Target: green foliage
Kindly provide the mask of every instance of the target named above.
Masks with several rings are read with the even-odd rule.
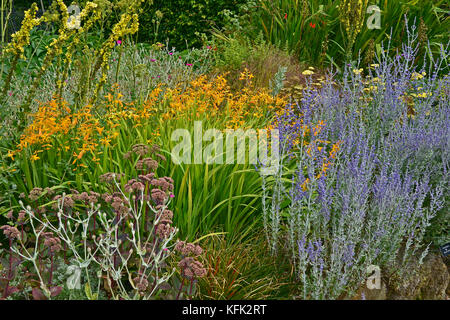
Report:
[[[228,72],[227,78],[234,88],[238,86],[240,73],[246,68],[255,76],[253,83],[257,86],[262,87],[268,87],[281,67],[295,67],[295,63],[292,59],[289,53],[276,47],[265,39],[261,31],[254,40],[247,36],[240,36],[236,34],[227,35],[226,33],[215,31],[215,39],[212,46],[218,49],[213,52],[215,52],[215,63],[217,68],[221,71]]]
[[[202,262],[207,269],[207,275],[199,281],[199,290],[196,298],[201,299],[226,300],[241,300],[282,299],[292,294],[295,288],[290,273],[290,265],[287,259],[275,258],[268,252],[264,237],[259,229],[255,228],[248,237],[227,238],[223,236],[217,236],[209,237],[200,243],[206,252],[202,258]]]
[[[140,15],[140,23],[139,40],[145,42],[153,42],[157,41],[165,43],[168,38],[170,45],[182,50],[188,47],[197,47],[202,44],[201,37],[202,34],[209,35],[212,26],[221,29],[224,25],[224,15],[231,15],[237,11],[237,7],[247,0],[154,0],[153,6],[146,12]]]
[[[281,90],[283,87],[283,82],[286,78],[285,74],[286,76],[287,67],[284,67],[280,66],[278,72],[274,75],[274,79],[269,81],[269,86],[272,91],[272,93],[274,96],[278,94]]]
[[[450,215],[448,211],[450,201],[450,197],[447,192],[447,194],[444,198],[444,205],[442,209],[438,211],[435,217],[430,221],[431,223],[426,232],[424,238],[426,242],[431,242],[437,246],[442,246],[450,241],[450,232],[449,234],[450,226]]]
[[[295,290],[289,263],[286,257],[274,258],[267,254],[262,231],[262,180],[252,164],[173,164],[170,153],[177,142],[170,138],[175,129],[186,129],[194,136],[194,120],[201,120],[204,131],[213,128],[222,130],[229,127],[230,114],[225,112],[209,118],[212,105],[228,111],[227,99],[251,82],[249,100],[257,97],[253,88],[268,87],[274,96],[296,75],[300,81],[320,82],[322,67],[332,64],[340,68],[344,61],[361,59],[364,65],[370,64],[376,54],[380,54],[382,41],[390,41],[389,53],[393,54],[403,45],[406,36],[405,13],[409,25],[416,24],[420,53],[414,64],[420,66],[427,43],[434,54],[449,41],[450,21],[446,1],[413,0],[369,1],[381,8],[381,29],[368,30],[366,22],[369,15],[365,14],[363,27],[351,42],[342,23],[338,7],[342,1],[320,0],[158,0],[150,1],[92,0],[101,7],[102,17],[80,38],[80,44],[74,48],[71,62],[65,66],[61,58],[67,51],[70,40],[62,47],[62,56],[52,60],[39,82],[39,88],[34,97],[33,112],[39,103],[52,100],[57,81],[67,65],[66,84],[61,96],[68,104],[67,119],[80,121],[65,134],[59,132],[49,139],[12,154],[18,148],[21,132],[14,121],[16,107],[21,105],[44,62],[48,46],[56,37],[57,19],[38,30],[32,29],[30,45],[23,48],[26,60],[18,59],[4,105],[0,106],[0,225],[7,223],[6,214],[12,209],[16,212],[20,209],[19,200],[26,198],[34,187],[50,187],[59,193],[69,190],[107,192],[106,187],[99,183],[99,177],[106,172],[121,172],[128,176],[137,176],[136,159],[130,162],[124,158],[124,153],[137,143],[148,144],[157,143],[167,160],[161,163],[155,174],[174,178],[174,189],[171,204],[174,212],[173,223],[180,228],[179,237],[191,241],[200,236],[207,251],[202,261],[208,269],[208,276],[200,281],[196,297],[204,299],[259,299],[291,297]],[[106,77],[104,88],[92,108],[84,109],[83,95],[90,96],[100,76],[93,71],[103,43],[122,12],[128,11],[130,2],[139,7],[139,32],[134,36],[120,36],[121,44],[114,40],[104,70]],[[208,78],[217,72],[223,73],[230,87],[220,99],[222,92],[214,96],[207,91],[216,85],[205,84],[187,105],[192,109],[171,118],[165,118],[171,103],[160,98],[169,91],[174,101],[192,85],[192,80],[206,74]],[[95,269],[89,269],[89,275],[82,274],[82,288],[78,290],[63,289],[56,299],[88,299],[99,284]],[[445,206],[433,220],[426,237],[435,244],[448,243],[449,216]],[[264,128],[271,122],[272,112],[257,104],[261,116],[249,113],[238,126],[247,128]],[[9,73],[12,64],[9,56],[1,59],[0,85]],[[55,281],[62,284],[68,276],[62,264],[54,272]],[[314,76],[301,75],[300,63],[317,66]],[[11,298],[22,299],[30,296],[32,287],[27,285],[20,294],[13,294]],[[245,84],[239,80],[246,71],[255,77]],[[174,275],[173,288],[183,287],[181,278]],[[121,93],[123,98],[108,99],[108,92]],[[77,112],[87,112],[83,117],[90,118],[81,125],[82,117],[74,117]],[[27,284],[20,275],[11,285]],[[106,299],[106,293],[100,289],[96,298]],[[199,109],[206,109],[205,114],[191,118]],[[82,9],[88,0],[75,1]],[[5,249],[8,245],[1,233],[0,238]],[[87,78],[91,73],[91,87],[86,86]],[[150,107],[140,119],[144,106]],[[84,148],[84,143],[91,143],[92,149]],[[86,152],[76,160],[82,147]],[[182,49],[204,45],[201,49]],[[15,5],[30,3],[16,0]],[[181,297],[189,293],[185,287]],[[302,85],[293,88],[302,92]],[[83,286],[89,281],[93,288]],[[16,268],[21,272],[25,263]],[[286,200],[280,207],[286,210]],[[90,129],[88,136],[85,130],[88,125]],[[211,31],[214,37],[207,41]],[[380,130],[378,125],[372,131]]]
[[[450,19],[448,15],[448,8],[445,1],[403,1],[369,1],[368,5],[379,5],[381,12],[381,29],[368,29],[366,22],[370,15],[366,13],[361,31],[356,37],[350,48],[345,48],[348,44],[347,34],[340,20],[338,7],[341,1],[321,0],[259,0],[256,8],[252,10],[252,25],[258,30],[263,31],[265,39],[281,48],[287,48],[294,53],[299,60],[317,65],[334,62],[338,67],[349,57],[356,60],[359,55],[369,61],[374,57],[375,52],[379,53],[381,41],[391,41],[392,54],[401,46],[406,37],[405,14],[409,20],[409,24],[415,23],[421,32],[421,57],[425,52],[425,46],[429,40],[432,50],[436,53],[439,49],[440,44],[446,45],[449,40]],[[254,32],[252,28],[248,28],[249,32]]]
[[[111,145],[105,145],[97,138],[98,148],[91,153],[99,160],[94,162],[89,152],[82,158],[84,168],[76,168],[74,164],[80,162],[76,156],[80,153],[77,138],[79,127],[71,129],[67,135],[55,135],[52,139],[53,147],[39,153],[40,160],[29,161],[34,149],[40,149],[39,144],[19,154],[13,159],[7,157],[8,150],[17,149],[15,144],[6,145],[0,150],[5,160],[4,172],[0,175],[3,194],[0,203],[6,207],[17,207],[20,193],[28,194],[33,187],[46,187],[54,185],[65,187],[75,187],[81,190],[94,190],[104,192],[98,181],[99,176],[106,172],[122,172],[128,174],[135,174],[134,168],[125,165],[124,153],[137,143],[158,143],[169,160],[158,169],[159,174],[172,177],[175,181],[174,220],[180,228],[182,238],[193,239],[196,235],[208,233],[213,228],[220,227],[231,234],[243,232],[259,222],[258,208],[260,207],[260,185],[259,176],[255,171],[253,165],[245,164],[215,164],[209,165],[187,164],[175,165],[170,158],[170,153],[176,143],[170,138],[174,129],[183,128],[190,130],[192,137],[193,121],[187,121],[185,116],[167,120],[162,117],[167,108],[167,101],[160,101],[147,108],[159,110],[146,120],[139,123],[121,113],[113,113],[114,102],[110,102],[91,110],[92,118],[98,117],[99,125],[107,122],[108,111],[112,114],[120,114],[120,120],[114,126],[117,138],[111,141]],[[203,129],[216,128],[225,128],[231,116],[224,114],[211,120],[203,119]],[[246,121],[246,125],[252,128],[262,128],[269,115],[260,104],[256,110],[262,114],[257,118],[249,117]],[[200,108],[213,108],[206,99],[198,102]],[[92,135],[97,135],[97,130],[91,126]],[[246,99],[252,99],[255,93],[249,93]],[[206,92],[201,89],[196,89],[198,94]],[[156,132],[160,136],[155,140]],[[176,61],[181,60],[173,56]]]
[[[259,176],[251,165],[216,164],[212,165],[202,164],[184,164],[177,166],[170,163],[165,172],[173,177],[176,185],[174,205],[175,211],[174,221],[180,228],[180,234],[181,238],[193,239],[196,235],[203,235],[218,227],[232,236],[240,233],[244,233],[260,222],[260,181]],[[168,149],[170,141],[165,140]]]
[[[450,24],[449,9],[446,1],[415,1],[382,1],[379,5],[381,12],[381,29],[377,29],[369,30],[365,24],[361,32],[356,39],[353,51],[354,60],[360,52],[362,57],[373,54],[369,51],[374,47],[376,53],[380,54],[380,45],[382,41],[391,41],[391,54],[401,49],[402,45],[405,41],[407,36],[405,21],[405,14],[410,26],[415,25],[419,34],[420,51],[416,63],[420,66],[426,50],[427,43],[429,40],[431,49],[434,54],[439,54],[441,44],[445,46],[450,39]],[[342,53],[334,46],[337,56]],[[377,2],[375,1],[369,1],[369,5]],[[336,42],[341,43],[339,39],[337,37]],[[370,15],[366,14],[366,18]]]
[[[261,9],[254,12],[254,20],[258,29],[263,31],[265,38],[270,42],[282,48],[286,48],[297,56],[302,61],[306,60],[312,63],[317,64],[324,60],[324,45],[326,44],[329,31],[327,26],[336,14],[336,9],[332,1],[314,1],[280,0],[274,1],[264,0],[259,1]]]

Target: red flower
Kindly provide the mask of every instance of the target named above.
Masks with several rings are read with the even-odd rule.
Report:
[[[315,22],[314,24],[311,22],[309,23],[310,27],[315,28],[316,26]]]
[[[287,13],[285,13],[284,18],[286,21],[287,17]]]

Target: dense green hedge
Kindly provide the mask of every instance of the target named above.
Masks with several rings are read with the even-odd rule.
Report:
[[[195,47],[201,45],[200,33],[209,34],[212,26],[220,28],[224,26],[224,17],[223,12],[227,11],[231,14],[237,13],[238,6],[249,0],[153,0],[153,5],[143,4],[143,12],[140,16],[140,20],[139,41],[143,42],[152,43],[156,41],[164,43],[169,39],[170,46],[174,46],[180,49],[184,49],[186,44],[190,47]],[[20,0],[13,0],[15,10],[23,10],[30,6],[32,2],[36,2],[40,6],[40,1]],[[156,18],[156,12],[159,10],[162,14],[159,29],[157,34],[155,34]],[[47,9],[52,1],[50,0],[43,0],[44,6]],[[74,1],[71,0],[63,0],[68,5]],[[79,3],[84,3],[84,0],[80,0]],[[117,17],[111,17],[113,20]]]
[[[183,50],[187,44],[189,47],[198,46],[202,43],[199,34],[203,33],[209,34],[212,26],[220,28],[224,26],[224,18],[221,12],[228,10],[233,13],[237,12],[239,5],[245,3],[247,0],[154,0],[154,3],[150,9],[140,16],[140,23],[139,40],[145,42],[151,42],[155,40],[154,24],[151,20],[155,20],[157,9],[162,13],[162,17],[156,41],[164,43],[169,39],[169,44]]]

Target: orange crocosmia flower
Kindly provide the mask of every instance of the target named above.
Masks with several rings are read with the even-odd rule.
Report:
[[[101,135],[104,129],[103,127],[96,127],[97,132]]]
[[[306,191],[307,187],[307,183],[308,184],[310,179],[308,177],[301,186],[301,189],[302,187],[303,191]]]
[[[112,141],[106,137],[105,137],[101,139],[100,140],[100,141],[103,145],[108,146],[110,145],[110,141]]]
[[[115,137],[119,136],[119,132],[115,131],[116,132],[113,132],[111,137],[113,138],[111,139],[117,138]]]
[[[10,150],[8,150],[8,152],[7,156],[11,158],[13,161],[14,159],[15,153]]]
[[[81,152],[77,155],[74,151],[73,156],[76,157],[77,159],[81,159],[85,152],[86,152],[85,150],[81,150]]]
[[[110,103],[113,99],[113,97],[111,93],[108,93],[108,94],[104,96]]]

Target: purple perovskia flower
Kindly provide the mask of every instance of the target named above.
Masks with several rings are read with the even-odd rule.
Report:
[[[352,282],[359,283],[356,274],[364,274],[366,267],[362,261],[378,264],[395,259],[399,251],[397,243],[401,243],[407,238],[413,241],[412,249],[421,245],[423,235],[419,230],[426,230],[431,218],[443,206],[442,194],[444,187],[439,186],[439,182],[445,182],[449,170],[450,102],[450,76],[434,76],[440,67],[435,64],[420,69],[410,62],[416,61],[417,51],[414,45],[405,44],[401,55],[381,57],[376,63],[377,68],[367,68],[367,77],[354,77],[351,64],[347,66],[341,80],[334,79],[331,72],[329,83],[324,83],[321,88],[309,87],[303,91],[302,99],[294,106],[286,105],[286,112],[276,115],[274,126],[279,130],[281,151],[284,157],[283,164],[288,170],[276,180],[264,204],[267,222],[268,239],[276,239],[280,233],[279,219],[283,219],[280,212],[288,215],[287,222],[284,226],[288,232],[292,258],[304,287],[304,298],[335,298],[345,291]],[[342,141],[336,161],[328,170],[326,175],[316,179],[318,161],[303,155],[294,148],[300,144],[303,124],[309,126],[317,124],[322,119],[327,125],[316,138],[332,142]],[[270,196],[281,195],[279,200],[269,202]],[[321,153],[312,148],[315,157],[321,160]],[[310,181],[306,190],[301,187],[306,179]],[[333,79],[340,82],[339,86],[332,85]],[[323,290],[332,285],[334,292]],[[446,48],[443,57],[449,55]],[[430,196],[433,204],[427,204]],[[270,185],[263,185],[269,190]],[[411,106],[415,109],[412,115]]]

